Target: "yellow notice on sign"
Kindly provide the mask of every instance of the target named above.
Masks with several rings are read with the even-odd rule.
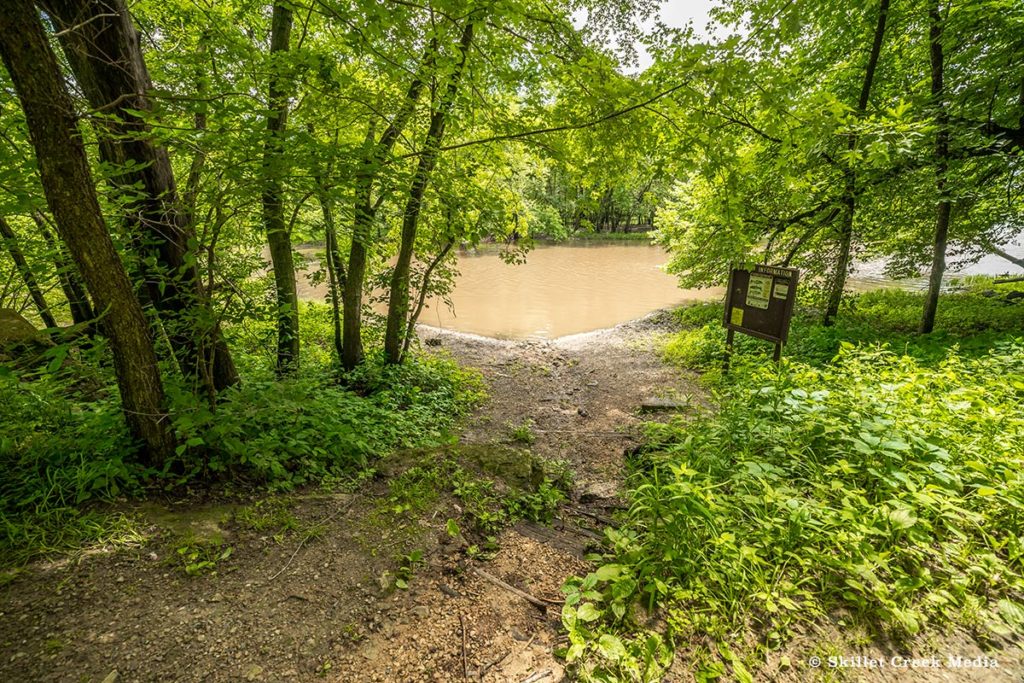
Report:
[[[730,324],[737,326],[743,326],[744,311],[742,308],[736,307],[732,307],[730,317]]]

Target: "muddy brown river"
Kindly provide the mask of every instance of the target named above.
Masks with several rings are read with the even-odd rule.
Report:
[[[459,274],[451,298],[453,310],[440,301],[432,301],[421,316],[420,322],[434,327],[505,339],[554,338],[612,327],[654,311],[689,301],[721,301],[725,288],[679,289],[676,278],[662,270],[669,257],[663,248],[643,242],[578,242],[569,244],[539,245],[527,254],[524,264],[510,265],[501,260],[496,249],[486,247],[477,252],[462,253],[458,258]],[[887,286],[914,289],[926,287],[926,277],[893,282],[882,275],[883,261],[860,264],[849,281],[850,289],[861,291]],[[1007,262],[991,256],[959,273],[948,273],[950,278],[965,274],[1006,272]],[[299,279],[299,297],[324,301],[327,285],[310,286],[305,276]],[[323,247],[304,247],[297,250],[315,263]],[[1012,253],[1024,252],[1020,245],[1013,245]]]
[[[662,248],[643,243],[583,243],[539,245],[527,254],[525,263],[511,266],[502,261],[494,249],[459,254],[458,261],[459,274],[451,298],[453,311],[440,301],[432,301],[420,317],[421,324],[496,338],[553,338],[612,327],[662,308],[689,301],[722,299],[724,288],[680,289],[675,278],[662,270],[669,257]],[[300,298],[323,300],[327,286],[311,287],[304,277],[299,279]],[[307,258],[313,258],[322,248],[299,248]]]

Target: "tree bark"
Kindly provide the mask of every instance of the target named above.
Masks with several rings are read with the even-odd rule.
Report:
[[[362,362],[364,356],[361,334],[362,310],[362,298],[370,237],[378,206],[373,199],[374,186],[382,165],[394,146],[414,111],[424,85],[425,75],[432,63],[437,43],[432,40],[424,55],[420,69],[411,81],[401,107],[379,140],[375,140],[373,126],[369,129],[364,147],[365,151],[361,166],[355,173],[355,193],[353,231],[346,277],[342,293],[343,313],[343,346],[342,365],[345,370],[352,370]]]
[[[141,262],[155,256],[156,268],[144,269],[147,295],[159,312],[184,375],[199,383],[204,376],[212,376],[217,391],[237,383],[239,376],[199,276],[195,258],[196,235],[180,202],[167,149],[153,142],[147,122],[136,113],[152,111],[147,93],[153,88],[138,38],[124,0],[40,0],[40,4],[54,22],[63,51],[89,104],[108,117],[96,125],[101,158],[115,170],[109,182],[131,200],[125,206],[127,227],[141,253]]]
[[[857,191],[856,184],[856,172],[851,168],[845,168],[844,173],[844,189],[840,204],[842,208],[842,221],[839,233],[839,252],[823,323],[827,326],[833,324],[841,303],[849,271]],[[884,37],[890,4],[890,0],[880,0],[879,11],[873,41],[857,106],[857,115],[863,115],[867,108]],[[851,132],[847,147],[849,151],[856,150],[857,135]]]
[[[934,327],[943,275],[946,267],[945,258],[952,206],[947,177],[949,161],[949,119],[944,100],[944,55],[942,43],[943,23],[937,0],[929,9],[929,24],[931,86],[932,104],[935,110],[937,128],[935,144],[937,206],[932,255],[932,264],[922,317],[919,328],[919,333],[930,333]]]
[[[471,18],[464,27],[459,44],[459,58],[436,110],[432,113],[428,130],[410,187],[403,218],[400,247],[390,286],[388,311],[385,334],[385,361],[390,364],[399,364],[403,356],[403,340],[409,312],[409,284],[411,263],[414,252],[418,223],[425,193],[438,158],[449,116],[453,107],[472,41],[475,20]]]
[[[989,245],[987,250],[991,253],[1011,262],[1019,267],[1024,268],[1024,258],[1019,258],[1015,257],[1004,250],[994,245]]]
[[[0,53],[24,110],[28,131],[36,154],[42,185],[61,237],[78,266],[97,307],[103,312],[102,327],[109,339],[126,422],[132,435],[144,444],[148,462],[158,464],[174,453],[174,442],[164,410],[164,392],[149,327],[126,272],[104,223],[84,148],[78,132],[72,101],[64,88],[63,78],[36,10],[29,0],[8,0],[0,17]]]
[[[338,243],[336,223],[334,215],[334,205],[325,179],[331,176],[333,163],[328,163],[326,170],[316,169],[314,176],[317,197],[323,217],[326,248],[326,260],[330,301],[332,309],[333,337],[336,357],[340,368],[344,352],[342,324],[341,297],[346,278],[345,268]],[[307,129],[311,137],[315,134],[313,125],[309,124]],[[337,134],[334,142],[337,144]]]
[[[264,224],[272,262],[277,304],[277,370],[279,374],[289,374],[298,369],[300,348],[298,303],[292,247],[289,230],[284,216],[282,170],[284,150],[282,140],[288,118],[288,101],[285,87],[286,81],[279,62],[280,53],[288,51],[293,20],[292,10],[276,2],[273,8],[271,34],[267,135],[264,148],[262,205]]]
[[[4,217],[0,216],[0,234],[30,296],[37,309],[40,316],[47,328],[56,328],[58,325],[52,314],[36,279],[18,244],[16,235]]]
[[[53,255],[53,260],[61,287],[67,300],[73,322],[77,325],[88,325],[90,334],[94,334],[95,315],[76,266],[69,259],[64,245],[56,241],[43,215],[37,211],[32,211],[32,218],[45,240]]]

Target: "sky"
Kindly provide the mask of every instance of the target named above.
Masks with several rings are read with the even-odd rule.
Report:
[[[661,21],[671,27],[681,28],[692,22],[697,36],[703,36],[709,35],[706,29],[710,20],[708,12],[715,3],[715,0],[663,0],[659,11]],[[645,69],[653,62],[642,46],[638,45],[640,71]],[[654,29],[654,20],[641,25],[642,30],[646,32]]]

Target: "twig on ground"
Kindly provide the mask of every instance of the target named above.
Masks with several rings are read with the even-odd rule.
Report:
[[[524,599],[542,610],[546,610],[549,604],[562,604],[549,599],[541,599],[527,593],[484,571],[478,568],[474,568],[473,571],[486,580]]]
[[[544,670],[540,671],[533,674],[526,679],[523,680],[522,683],[535,683],[551,676],[553,672],[549,668]]]
[[[306,535],[301,541],[287,562],[279,571],[269,578],[271,582],[288,569],[301,549],[303,548],[306,542],[312,536]],[[354,503],[354,498],[345,505],[339,508],[334,512],[323,519],[314,526],[320,526],[325,524],[343,512],[348,510]]]
[[[578,515],[589,517],[599,522],[608,526],[616,526],[616,523],[610,518],[577,507],[567,506],[567,509],[571,512]]]
[[[462,644],[461,654],[462,660],[463,676],[465,680],[469,680],[467,657],[466,634],[466,630],[464,616],[460,613],[459,618],[461,630]]]
[[[504,656],[497,658],[482,668],[480,673],[481,680],[488,671],[496,666],[500,667],[515,651],[514,647],[508,651]],[[535,633],[519,651],[521,653],[526,651],[533,643],[537,637]]]

